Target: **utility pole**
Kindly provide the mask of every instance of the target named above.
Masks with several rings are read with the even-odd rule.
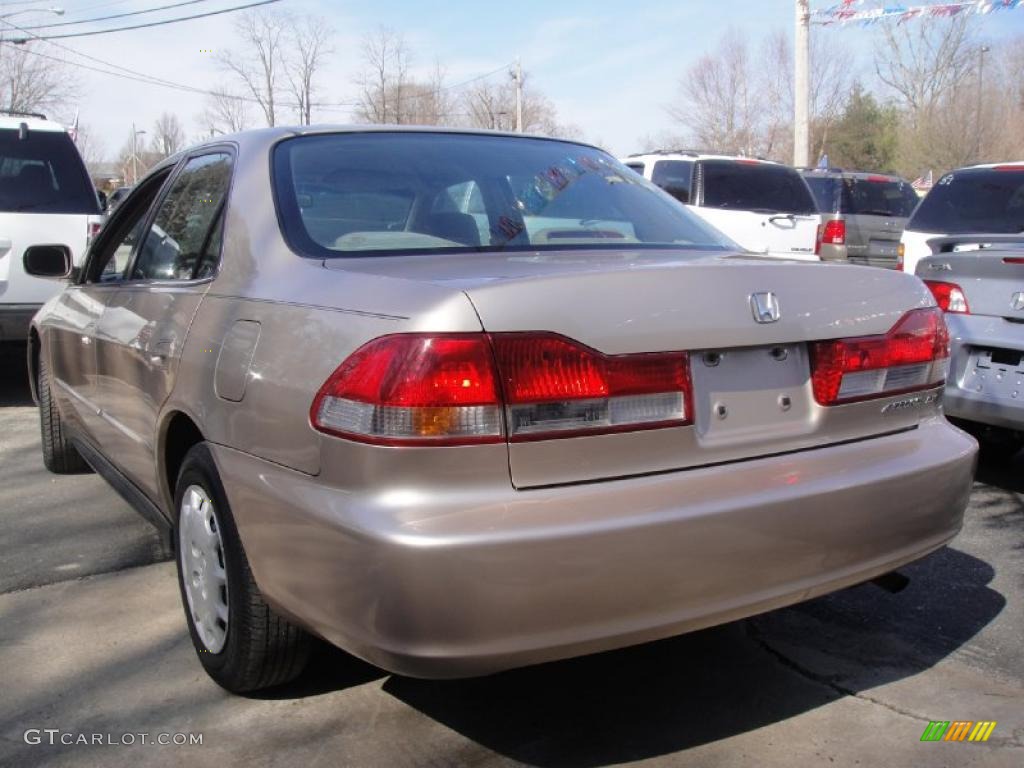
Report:
[[[132,124],[132,169],[133,187],[137,182],[137,133],[134,121]]]
[[[983,79],[984,61],[985,55],[990,49],[986,44],[979,47],[979,58],[978,81],[976,115],[976,131],[975,162],[981,162],[982,113],[983,93]]]
[[[515,130],[519,133],[523,133],[523,112],[522,108],[523,86],[523,76],[521,62],[517,57],[515,70],[511,74],[513,81],[514,79],[516,90],[516,121]]]
[[[794,165],[800,167],[810,166],[809,157],[809,35],[809,25],[810,19],[809,0],[796,0],[795,59],[794,94]]]

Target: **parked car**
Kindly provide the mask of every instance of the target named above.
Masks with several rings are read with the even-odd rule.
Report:
[[[28,271],[72,280],[34,319],[30,363],[40,409],[44,464],[58,473],[89,463],[173,541],[188,628],[203,668],[224,688],[241,692],[280,683],[299,674],[315,634],[390,671],[424,678],[468,676],[652,640],[766,611],[877,577],[941,547],[959,531],[971,483],[977,443],[944,419],[938,405],[949,346],[942,314],[924,284],[910,275],[765,259],[740,253],[718,232],[602,151],[584,144],[536,137],[420,129],[300,127],[258,130],[204,144],[158,164],[112,215],[79,272],[59,246],[28,250]]]
[[[721,231],[746,250],[771,256],[818,261],[818,228],[821,221],[812,195],[798,172],[789,166],[759,159],[684,150],[664,150],[651,153],[631,155],[622,162],[662,188],[694,213]]]
[[[896,176],[832,169],[803,169],[801,173],[810,188],[822,217],[820,256],[825,261],[846,261],[857,264],[898,269],[898,245],[904,228],[919,199],[910,183]]]
[[[931,254],[927,241],[946,235],[1018,234],[1024,231],[1024,161],[971,166],[948,173],[940,178],[919,205],[911,217],[901,238],[903,270],[913,274],[919,260]],[[964,243],[960,248],[978,248],[977,243]]]
[[[945,412],[980,439],[982,443],[1010,457],[1024,446],[1024,234],[975,236],[963,235],[931,239],[928,243],[933,255],[920,259],[915,272],[929,286],[939,305],[946,313],[952,341],[950,374],[947,379],[944,401]],[[971,246],[971,251],[959,250]]]
[[[62,243],[71,248],[75,265],[80,265],[89,237],[99,229],[101,222],[99,202],[83,162],[64,126],[48,120],[42,115],[0,111],[0,342],[26,341],[31,318],[47,299],[60,290],[53,282],[26,275],[22,268],[22,255],[26,246],[41,243]]]
[[[113,190],[108,197],[107,204],[107,208],[108,212],[113,212],[131,190],[132,186],[120,186]]]

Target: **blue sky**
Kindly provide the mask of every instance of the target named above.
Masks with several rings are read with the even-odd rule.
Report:
[[[679,78],[696,58],[715,45],[729,27],[739,28],[753,44],[778,29],[792,34],[794,8],[792,0],[711,0],[629,3],[600,0],[563,0],[557,3],[524,0],[510,5],[459,0],[428,4],[404,0],[378,0],[374,2],[284,0],[275,7],[326,16],[336,31],[333,56],[323,84],[322,99],[349,101],[357,94],[354,78],[360,67],[359,47],[362,36],[383,24],[403,33],[414,54],[414,67],[426,73],[438,59],[446,69],[449,83],[457,83],[521,58],[533,81],[556,104],[562,120],[581,127],[584,137],[620,154],[640,150],[643,139],[674,129],[664,107],[673,99]],[[159,77],[206,88],[224,79],[211,55],[200,51],[232,45],[230,15],[147,30],[60,41],[71,49]],[[128,137],[132,121],[148,127],[163,110],[177,112],[193,137],[199,128],[195,119],[204,104],[201,97],[81,71],[80,116],[113,156]],[[65,21],[162,5],[166,0],[55,0],[66,9]],[[859,52],[858,73],[871,86],[871,30],[852,26],[841,28],[813,27],[813,33],[841,42]],[[974,18],[973,22],[988,38],[1024,34],[1024,8]],[[348,111],[341,109],[319,116],[333,122],[347,122]],[[24,26],[42,17],[23,16],[16,21]],[[216,0],[210,6],[227,7],[238,3]],[[812,7],[825,7],[834,0],[812,2]],[[188,7],[170,13],[187,13]]]

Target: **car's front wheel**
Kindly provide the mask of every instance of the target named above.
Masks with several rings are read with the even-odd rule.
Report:
[[[191,637],[201,664],[215,682],[231,692],[246,692],[282,684],[296,678],[306,665],[313,641],[307,633],[276,614],[265,602],[254,580],[217,470],[207,446],[201,443],[190,449],[183,461],[176,485],[176,558],[180,590]]]

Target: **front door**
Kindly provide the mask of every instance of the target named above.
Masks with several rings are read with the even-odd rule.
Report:
[[[178,362],[191,322],[218,266],[224,205],[230,181],[233,157],[228,150],[207,151],[187,160],[169,184],[148,225],[119,291],[106,306],[98,331],[104,342],[97,351],[98,383],[97,398],[110,428],[107,448],[120,469],[154,499],[158,493],[155,438],[159,411],[173,388]]]

